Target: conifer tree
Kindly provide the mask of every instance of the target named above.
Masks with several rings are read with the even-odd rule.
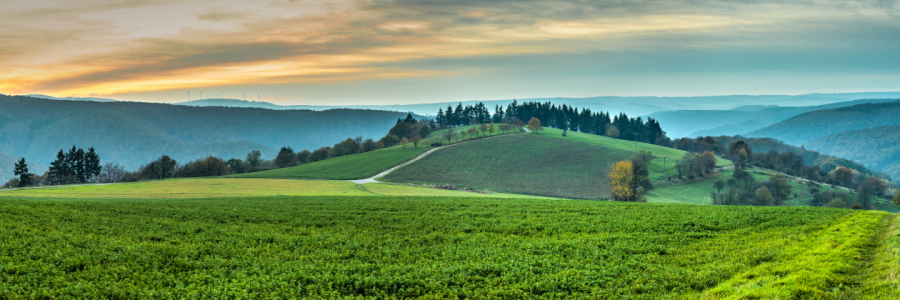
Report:
[[[19,162],[15,163],[14,170],[14,175],[19,176],[19,186],[22,187],[31,186],[31,173],[30,175],[24,156]]]

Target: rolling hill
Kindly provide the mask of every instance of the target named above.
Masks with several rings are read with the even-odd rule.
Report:
[[[806,148],[856,161],[870,168],[885,172],[895,180],[900,181],[900,144],[900,125],[889,125],[865,129],[845,131],[828,135],[811,141],[806,144]]]
[[[763,105],[743,106],[728,110],[681,110],[657,112],[648,116],[666,125],[664,129],[671,138],[706,136],[735,135],[746,133],[807,112],[844,107],[868,103],[881,103],[895,101],[891,99],[863,99],[812,106],[779,106]]]
[[[281,146],[289,146],[295,149],[316,149],[350,137],[380,138],[393,126],[398,118],[405,117],[406,113],[368,110],[339,109],[323,111],[301,110],[273,110],[252,108],[200,107],[149,103],[117,102],[68,101],[0,95],[0,146],[8,155],[21,156],[45,166],[54,159],[58,150],[76,145],[84,148],[95,147],[100,154],[102,161],[123,164],[129,169],[134,169],[162,155],[168,155],[179,161],[191,160],[211,155],[224,158],[243,157],[251,150],[261,150],[266,158],[274,158]]]
[[[581,142],[545,138],[527,134],[519,134],[469,142],[442,149],[410,165],[401,168],[385,176],[383,180],[390,182],[403,182],[438,185],[449,184],[459,187],[508,193],[526,194],[555,197],[596,199],[609,197],[607,173],[615,161],[627,159],[633,156],[631,152],[621,150],[606,148]]]
[[[829,135],[846,131],[866,129],[886,125],[896,125],[900,123],[900,100],[891,102],[872,104],[862,104],[846,107],[813,111],[801,114],[763,128],[744,134],[749,137],[767,137],[777,139],[792,145],[802,145],[816,139]]]

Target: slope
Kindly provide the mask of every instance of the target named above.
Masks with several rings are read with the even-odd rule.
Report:
[[[274,158],[281,146],[289,146],[296,150],[305,149],[313,150],[350,137],[380,138],[393,126],[398,118],[405,117],[406,113],[383,111],[346,109],[322,111],[300,110],[272,110],[253,108],[200,107],[149,103],[119,102],[65,101],[0,95],[0,148],[10,155],[21,156],[47,166],[59,149],[76,145],[86,148],[95,146],[103,161],[119,163],[133,169],[165,154],[182,161],[214,155],[224,158],[243,157],[252,149],[262,150],[266,158]]]
[[[889,125],[860,130],[852,130],[831,134],[811,141],[806,144],[807,148],[824,153],[856,161],[869,168],[887,173],[895,180],[900,181],[900,168],[896,167],[900,164],[900,125]]]
[[[293,167],[226,176],[236,178],[271,178],[294,179],[313,179],[346,180],[364,179],[375,175],[384,170],[400,164],[421,154],[429,149],[427,146],[417,148],[393,148],[343,156],[324,160]]]
[[[750,137],[767,137],[777,139],[793,145],[801,145],[828,135],[846,131],[864,129],[887,125],[896,125],[900,123],[900,100],[885,103],[873,104],[863,104],[847,107],[814,111],[798,115],[761,129],[750,132],[744,135]]]
[[[634,155],[631,152],[578,141],[549,138],[531,134],[519,134],[499,137],[466,143],[440,150],[414,163],[394,171],[381,179],[390,182],[405,182],[440,185],[449,184],[460,187],[501,192],[569,198],[583,198],[596,199],[609,197],[607,173],[615,161],[627,159]]]
[[[655,157],[650,164],[651,179],[656,180],[664,179],[664,173],[667,169],[669,176],[672,176],[672,169],[675,163],[681,159],[685,152],[681,150],[650,144],[624,140],[584,133],[574,132],[568,132],[566,137],[562,137],[562,130],[548,128],[545,128],[532,134],[544,137],[555,138],[588,143],[604,147],[626,151],[633,153],[636,151],[645,151],[649,152]],[[730,161],[725,159],[719,158],[716,165],[721,167],[733,165]]]

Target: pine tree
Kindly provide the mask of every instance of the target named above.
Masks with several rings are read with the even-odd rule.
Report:
[[[85,162],[85,171],[86,179],[89,181],[94,177],[99,175],[102,169],[99,156],[93,147],[90,147],[84,158]]]
[[[51,167],[49,169],[49,177],[50,184],[55,185],[62,184],[65,177],[67,173],[66,156],[62,149],[60,149],[57,155],[57,159],[51,163]]]
[[[19,186],[22,187],[31,186],[31,173],[30,175],[24,156],[19,162],[15,163],[14,168],[14,175],[19,176]]]
[[[85,162],[85,153],[83,149],[79,148],[77,149],[74,160],[75,163],[74,172],[78,181],[81,183],[85,183],[87,180],[87,170]]]

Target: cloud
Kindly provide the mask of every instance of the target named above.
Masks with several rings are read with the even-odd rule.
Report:
[[[521,78],[540,78],[541,68],[520,68],[521,62],[554,70],[546,61],[567,61],[579,76],[598,76],[601,71],[591,72],[577,66],[592,65],[603,72],[615,71],[637,76],[662,73],[758,70],[760,66],[791,66],[799,71],[822,70],[820,60],[850,58],[873,47],[897,47],[898,26],[895,1],[574,1],[418,1],[396,0],[350,1],[236,1],[225,4],[217,1],[16,1],[0,9],[0,63],[0,93],[43,93],[65,96],[118,94],[229,85],[332,83],[350,85],[366,80],[496,74],[515,69],[532,74]],[[877,67],[873,63],[887,54],[878,51],[872,59],[847,59],[858,64],[843,64],[844,68],[889,72],[892,67]],[[790,63],[805,57],[824,57],[807,63]],[[561,69],[553,76],[568,76]],[[797,55],[811,51],[820,55]]]

